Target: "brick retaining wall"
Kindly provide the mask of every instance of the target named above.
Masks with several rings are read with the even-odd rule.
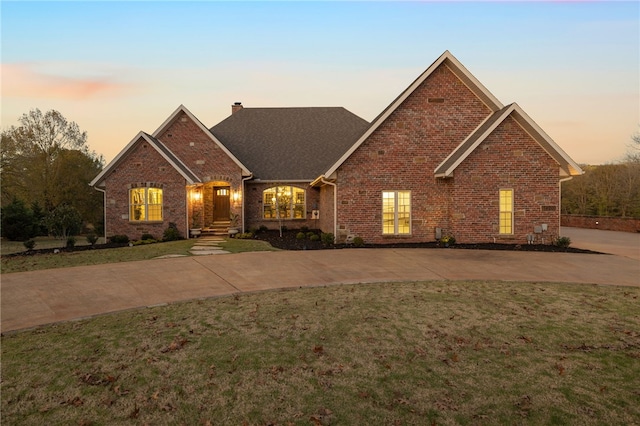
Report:
[[[595,216],[577,215],[563,215],[561,217],[561,226],[581,228],[592,229],[597,229],[630,232],[640,232],[640,219],[630,218],[608,217]]]

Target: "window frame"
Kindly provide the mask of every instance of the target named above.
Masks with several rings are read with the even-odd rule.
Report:
[[[503,188],[499,190],[499,204],[498,227],[498,233],[501,235],[513,235],[515,226],[514,219],[514,190],[511,188]],[[510,200],[508,207],[503,201],[504,195],[508,193]]]
[[[411,204],[412,196],[412,191],[408,190],[383,190],[381,196],[382,194],[382,236],[408,236],[412,235],[412,208]],[[389,232],[387,224],[388,220],[384,217],[391,212],[385,210],[386,209],[385,200],[392,197],[385,198],[385,194],[393,194],[393,207],[391,213],[393,214],[393,232]],[[401,204],[401,195],[404,196],[408,202],[406,205]],[[401,222],[405,214],[407,224],[402,226]],[[406,211],[400,211],[398,207],[406,207]],[[406,232],[400,232],[406,225]]]
[[[155,187],[140,186],[130,188],[128,193],[129,209],[129,221],[138,223],[143,222],[156,222],[161,223],[164,219],[164,193],[163,188]],[[134,193],[142,194],[142,198],[141,202],[134,202]],[[141,217],[136,220],[136,207],[141,208]],[[160,202],[150,202],[153,198],[157,201],[158,197]],[[150,191],[152,191],[156,194],[150,197]],[[159,218],[155,215],[159,212]],[[150,215],[154,218],[149,219]]]
[[[305,189],[292,185],[277,185],[262,190],[262,220],[302,220],[306,219],[306,207],[307,193]],[[277,201],[278,194],[284,194],[279,196],[281,197],[286,193],[290,198],[286,206]],[[300,200],[300,195],[302,195],[302,200]],[[274,204],[274,197],[276,200]]]

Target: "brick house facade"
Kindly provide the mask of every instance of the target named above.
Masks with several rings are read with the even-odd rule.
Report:
[[[358,235],[368,243],[423,242],[450,235],[460,242],[483,242],[504,241],[525,243],[535,237],[536,242],[557,238],[560,227],[560,182],[583,172],[516,104],[504,106],[448,52],[444,53],[379,115],[370,124],[341,108],[244,108],[237,102],[230,117],[208,130],[184,107],[179,107],[151,136],[141,132],[91,184],[105,193],[106,236],[124,233],[133,238],[150,229],[154,235],[173,221],[184,236],[190,227],[206,228],[217,221],[224,222],[226,215],[237,216],[242,230],[263,225],[275,229],[283,216],[291,230],[305,226],[336,234],[337,241],[348,241]],[[140,185],[162,189],[162,215],[145,222],[134,216]],[[147,211],[157,210],[149,192]]]

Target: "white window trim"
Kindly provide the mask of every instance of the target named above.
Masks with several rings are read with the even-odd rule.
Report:
[[[499,200],[498,230],[499,235],[514,235],[515,227],[514,205],[515,203],[515,192],[513,188],[500,188],[498,196]],[[502,210],[501,193],[504,191],[510,191],[511,195],[511,204],[509,212],[511,216],[510,224],[511,222],[511,231],[508,233],[502,233],[502,214],[508,212]]]
[[[383,190],[381,194],[382,204],[382,236],[408,236],[412,235],[412,191],[408,190]],[[409,194],[409,231],[406,233],[399,233],[399,213],[398,209],[399,193],[405,193],[405,192]],[[394,193],[394,233],[389,233],[385,232],[384,221],[384,193]]]
[[[129,189],[128,193],[129,209],[129,221],[137,223],[145,222],[149,223],[150,222],[161,223],[164,219],[164,192],[163,188],[153,187],[134,187]],[[148,220],[149,208],[149,197],[148,193],[149,189],[156,189],[162,191],[162,203],[160,203],[161,215],[161,219],[157,220]],[[145,217],[137,220],[131,217],[134,205],[138,205],[132,203],[132,191],[139,190],[144,188],[144,213]]]
[[[261,216],[262,220],[305,220],[307,216],[306,208],[307,206],[307,191],[303,188],[298,187],[293,185],[276,185],[268,188],[265,188],[262,192],[262,203],[263,203]],[[265,218],[264,210],[266,205],[272,206],[271,208],[273,209],[273,203],[265,203],[265,193],[271,190],[277,194],[277,188],[288,188],[291,192],[292,196],[291,197],[289,206],[290,216],[286,217],[279,218],[279,209],[275,209],[276,213],[275,217],[271,218]],[[304,195],[304,199],[302,205],[303,209],[301,218],[295,218],[295,206],[299,204],[296,203],[293,195],[295,194],[294,189],[301,191]]]

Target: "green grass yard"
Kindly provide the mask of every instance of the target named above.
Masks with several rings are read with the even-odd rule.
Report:
[[[414,282],[339,286],[258,293],[147,308],[9,334],[2,337],[2,422],[27,425],[60,424],[342,425],[553,424],[637,424],[640,416],[640,288],[538,283],[478,282]]]

